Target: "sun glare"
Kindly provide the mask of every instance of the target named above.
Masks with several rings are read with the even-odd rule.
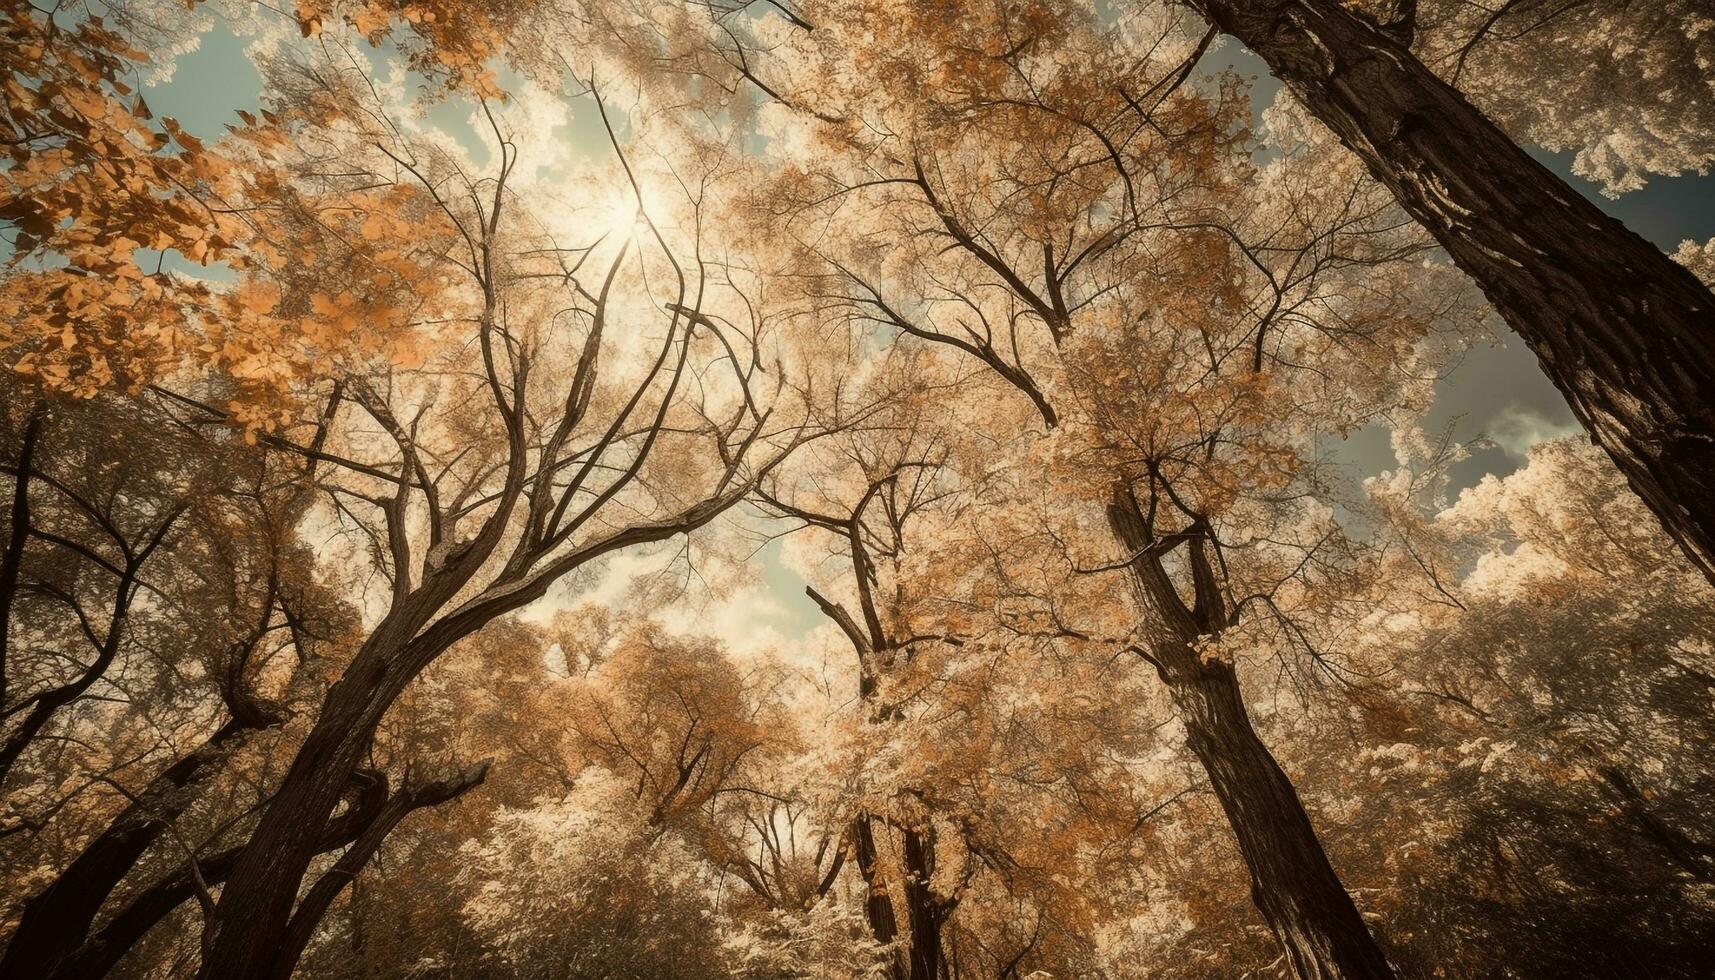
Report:
[[[0,869],[0,980],[37,976],[634,978],[1400,980],[1414,976],[1715,978],[1715,174],[1715,0],[692,0],[0,1]]]
[[[595,215],[595,233],[605,240],[634,240],[648,228],[641,203],[635,195],[628,190],[612,195],[610,199]]]

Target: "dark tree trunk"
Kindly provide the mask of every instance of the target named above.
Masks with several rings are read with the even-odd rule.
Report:
[[[1715,298],[1690,272],[1593,205],[1533,159],[1400,43],[1408,34],[1381,29],[1336,0],[1184,0],[1261,56],[1280,80],[1362,160],[1408,212],[1433,234],[1534,352],[1585,428],[1606,451],[1689,557],[1715,582],[1715,341]]]
[[[936,898],[930,886],[934,868],[934,846],[932,838],[919,830],[908,828],[903,831],[903,852],[906,876],[904,891],[910,929],[909,980],[937,980],[943,968],[942,928],[951,910],[947,904]]]
[[[1251,878],[1253,901],[1285,949],[1296,975],[1304,980],[1333,980],[1337,978],[1390,978],[1394,975],[1328,860],[1294,788],[1250,723],[1233,666],[1221,660],[1204,661],[1193,648],[1157,649],[1158,668],[1183,719],[1190,748],[1204,768],[1231,827]]]
[[[129,901],[106,923],[50,972],[39,974],[44,980],[101,980],[161,921],[196,894],[196,879],[187,865],[145,889]],[[198,862],[197,871],[210,887],[227,880],[237,860],[239,849],[234,848]]]
[[[273,957],[267,976],[273,980],[289,980],[301,956],[333,901],[368,863],[398,823],[415,810],[457,798],[483,782],[491,763],[486,761],[461,774],[408,792],[402,791],[391,797],[329,870],[311,886],[291,918],[284,941]]]
[[[42,980],[98,980],[107,976],[124,957],[161,921],[196,894],[196,880],[189,868],[185,867],[146,889],[122,907],[111,920],[48,973],[41,974]],[[209,886],[225,881],[237,859],[239,849],[235,848],[198,863],[198,871]]]
[[[33,406],[23,433],[15,477],[12,503],[4,553],[0,557],[0,709],[6,706],[8,686],[7,661],[12,606],[17,593],[17,585],[30,530],[30,507],[29,486],[34,466],[35,450],[46,415],[46,402],[39,401]]]
[[[1207,526],[1201,522],[1170,540],[1156,537],[1128,486],[1120,486],[1108,513],[1117,541],[1134,557],[1131,564],[1140,597],[1150,608],[1155,634],[1146,657],[1154,664],[1186,727],[1188,745],[1203,767],[1228,820],[1251,879],[1253,901],[1281,943],[1299,980],[1392,980],[1392,970],[1331,865],[1292,784],[1252,727],[1233,665],[1217,658],[1205,659],[1196,647],[1197,640],[1233,625],[1206,548]],[[1160,561],[1174,547],[1184,547],[1197,602],[1188,606]]]
[[[100,980],[163,919],[196,894],[198,875],[210,887],[227,882],[236,866],[243,848],[237,846],[198,861],[195,874],[187,864],[131,898],[99,931],[59,965],[54,972],[42,974],[43,980]],[[315,845],[319,854],[352,844],[382,814],[387,798],[385,782],[377,776],[364,773],[354,780],[355,795],[345,811],[328,823]]]
[[[897,924],[885,884],[881,879],[871,817],[861,815],[854,820],[852,830],[852,846],[857,865],[866,885],[865,914],[873,936],[877,942],[884,945],[892,943],[897,937]],[[896,958],[890,965],[890,975],[898,980],[904,976]]]
[[[250,727],[234,719],[215,732],[198,748],[156,776],[119,816],[46,888],[26,903],[0,966],[0,980],[34,980],[52,974],[60,962],[83,944],[103,903],[152,844],[192,801],[188,787],[204,778],[225,755],[234,737]]]
[[[407,685],[448,648],[498,617],[541,598],[558,576],[582,563],[631,546],[665,540],[702,527],[742,498],[740,490],[693,505],[670,520],[632,525],[566,556],[556,575],[526,574],[531,560],[501,573],[505,583],[491,581],[486,599],[472,601],[436,618],[486,561],[502,537],[525,476],[523,436],[515,429],[510,436],[507,490],[477,536],[438,566],[427,566],[423,581],[413,590],[399,578],[391,610],[373,630],[342,677],[330,687],[316,721],[233,870],[208,923],[200,980],[248,980],[265,974],[288,939],[293,909],[307,867],[317,852],[317,839],[388,709]]]
[[[340,679],[330,687],[316,721],[241,854],[221,895],[205,938],[206,955],[198,975],[201,980],[252,980],[275,962],[285,943],[302,879],[316,853],[323,829],[358,767],[384,714],[407,685],[430,663],[456,641],[476,631],[495,614],[485,609],[465,610],[416,635],[466,578],[448,574],[426,581],[421,588],[398,601],[387,617],[377,626]],[[512,609],[542,594],[544,584],[509,594]]]
[[[321,832],[358,766],[380,719],[406,681],[373,646],[362,651],[347,673],[328,690],[319,716],[250,839],[241,852],[219,902],[205,942],[206,956],[199,975],[204,980],[250,980],[258,975],[258,965],[273,963],[284,941],[302,879],[316,852]]]

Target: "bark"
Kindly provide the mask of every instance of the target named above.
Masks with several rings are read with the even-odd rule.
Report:
[[[46,403],[38,401],[32,409],[23,434],[15,479],[6,547],[0,562],[0,708],[5,707],[7,694],[7,659],[12,605],[16,596],[18,580],[30,529],[29,485],[34,462],[34,453],[46,415]]]
[[[515,426],[521,409],[508,407],[509,453],[507,484],[498,507],[474,539],[424,567],[424,580],[409,593],[399,594],[340,679],[330,687],[316,721],[238,861],[209,922],[199,980],[248,979],[264,974],[286,938],[295,897],[315,851],[317,837],[337,802],[343,785],[356,770],[383,716],[406,686],[448,648],[498,617],[543,597],[552,583],[587,562],[634,545],[657,542],[699,529],[745,497],[755,483],[737,485],[662,520],[637,524],[598,539],[531,570],[539,555],[520,543],[500,577],[480,595],[438,616],[498,547],[525,479],[523,434]],[[571,526],[554,533],[571,534]]]
[[[108,975],[125,955],[132,949],[161,921],[196,894],[196,879],[187,865],[149,887],[123,906],[112,919],[51,970],[38,975],[45,980],[97,980]],[[198,862],[198,871],[210,887],[223,882],[229,877],[239,852],[236,847]]]
[[[886,945],[893,943],[897,937],[897,925],[885,882],[881,879],[871,819],[868,815],[861,815],[854,820],[852,831],[852,845],[859,870],[866,886],[865,914],[872,934],[878,944]],[[890,976],[898,980],[904,975],[896,958],[890,961]]]
[[[198,748],[156,776],[49,886],[25,903],[18,925],[0,963],[0,980],[32,980],[52,974],[60,962],[84,942],[103,903],[152,844],[192,801],[191,786],[208,775],[225,755],[235,737],[250,727],[234,719],[215,732]]]
[[[431,783],[416,790],[397,794],[386,803],[329,870],[320,877],[300,901],[287,930],[285,940],[273,959],[268,976],[275,980],[289,980],[299,959],[332,902],[366,865],[398,823],[414,810],[455,799],[483,783],[493,760],[487,760],[449,779]]]
[[[1285,949],[1296,976],[1309,980],[1341,978],[1391,978],[1394,974],[1331,865],[1291,783],[1251,725],[1232,664],[1221,661],[1204,662],[1195,650],[1182,646],[1172,652],[1158,651],[1159,671],[1185,724],[1189,747],[1204,768],[1231,827],[1252,881],[1252,899]]]
[[[221,885],[231,877],[243,847],[234,847],[197,861],[194,872],[189,863],[135,895],[98,931],[52,972],[42,974],[45,980],[96,980],[107,975],[159,922],[196,894],[198,875],[207,886]],[[349,845],[380,815],[387,798],[385,782],[377,774],[359,772],[352,785],[355,794],[347,809],[329,823],[317,840],[317,853],[323,853]]]
[[[934,845],[932,837],[922,831],[908,828],[903,831],[903,853],[906,876],[904,895],[911,935],[908,964],[910,980],[937,980],[943,969],[942,928],[951,911],[951,905],[936,898],[930,886],[934,868]]]
[[[295,900],[324,828],[359,765],[384,714],[406,686],[442,652],[501,613],[522,605],[546,591],[545,581],[508,593],[497,608],[475,602],[429,626],[435,615],[469,579],[498,541],[510,504],[496,514],[458,558],[427,574],[418,588],[395,599],[390,611],[370,634],[342,676],[328,689],[316,721],[238,859],[205,930],[205,955],[199,978],[253,978],[264,973],[286,939]],[[513,458],[522,458],[515,445]]]
[[[1715,583],[1715,380],[1715,296],[1686,269],[1595,206],[1534,160],[1395,38],[1408,33],[1380,28],[1336,0],[1184,0],[1263,58],[1278,79],[1356,154],[1414,218],[1433,234],[1531,349],[1579,419],[1694,563]]]
[[[143,855],[195,799],[194,786],[215,772],[244,734],[282,724],[286,716],[280,708],[254,695],[245,685],[244,673],[251,656],[267,630],[274,604],[274,587],[271,579],[268,598],[262,605],[259,619],[247,636],[232,644],[222,694],[230,719],[195,749],[155,776],[49,886],[26,903],[0,966],[0,980],[22,980],[48,975],[84,942],[101,907]]]
[[[253,978],[263,972],[262,965],[272,963],[285,938],[299,886],[317,850],[316,841],[356,769],[385,710],[414,673],[404,675],[373,643],[362,650],[347,673],[328,690],[319,716],[250,839],[240,853],[208,929],[200,978]]]
[[[291,921],[285,943],[268,962],[271,976],[287,978],[330,904],[400,821],[414,811],[451,801],[482,784],[492,762],[485,761],[449,779],[433,782],[412,791],[389,795],[384,777],[361,769],[354,778],[355,798],[342,813],[329,822],[315,842],[316,855],[348,847],[335,864],[308,892]],[[45,980],[97,980],[108,975],[123,957],[163,919],[196,894],[198,874],[209,887],[229,881],[245,849],[235,847],[197,862],[195,874],[188,864],[135,896],[94,936],[50,973],[38,974]]]
[[[872,482],[848,519],[828,518],[770,500],[778,507],[828,529],[841,532],[849,546],[863,626],[843,607],[808,586],[805,592],[846,635],[858,658],[860,699],[868,706],[871,723],[882,724],[899,718],[898,708],[890,710],[879,699],[878,656],[901,648],[899,643],[889,638],[874,600],[875,570],[866,547],[860,522],[865,508],[894,475]],[[953,911],[954,901],[937,899],[930,886],[935,858],[933,831],[906,826],[900,828],[905,872],[900,894],[910,941],[890,958],[889,975],[896,980],[935,980],[946,970],[942,952],[942,926]],[[896,941],[900,931],[892,898],[877,863],[872,817],[866,814],[853,821],[852,844],[866,888],[866,914],[874,939],[885,946]]]
[[[1226,816],[1251,880],[1253,901],[1283,947],[1297,977],[1306,980],[1391,980],[1392,970],[1331,865],[1292,784],[1251,725],[1233,664],[1216,658],[1205,659],[1194,646],[1197,639],[1231,624],[1201,539],[1184,540],[1196,595],[1195,605],[1186,605],[1160,561],[1164,552],[1128,491],[1122,489],[1109,509],[1109,519],[1119,543],[1136,558],[1130,563],[1140,591],[1159,623],[1149,654],[1185,725],[1188,745],[1203,767]]]

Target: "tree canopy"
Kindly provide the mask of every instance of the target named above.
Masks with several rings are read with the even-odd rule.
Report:
[[[939,980],[1055,978],[1707,976],[1715,933],[1715,728],[1715,494],[1708,416],[1715,238],[1663,254],[1532,162],[1532,148],[1574,152],[1573,170],[1617,196],[1715,160],[1714,25],[1696,4],[1281,0],[910,2],[313,0],[297,3],[0,0],[0,351],[0,978],[492,977]],[[1533,441],[1510,470],[1467,479],[1474,444],[1428,424],[1442,381],[1512,326],[1589,433]],[[148,105],[212,26],[244,43],[259,101],[205,133]],[[1242,40],[1284,86],[1269,103],[1228,61]],[[1386,433],[1391,465],[1354,474],[1346,439]]]

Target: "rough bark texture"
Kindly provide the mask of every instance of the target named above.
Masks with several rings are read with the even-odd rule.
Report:
[[[1251,877],[1253,900],[1282,944],[1298,978],[1392,978],[1393,973],[1328,860],[1292,784],[1251,726],[1232,665],[1221,661],[1204,662],[1194,650],[1184,646],[1175,652],[1159,654],[1160,672],[1185,723],[1188,744],[1204,768],[1227,817]]]
[[[206,929],[206,955],[198,976],[204,980],[251,979],[264,973],[262,965],[272,963],[284,942],[302,878],[317,851],[317,841],[355,772],[384,714],[402,690],[441,652],[488,621],[480,604],[443,619],[418,637],[434,614],[456,593],[499,536],[498,526],[485,527],[462,566],[427,576],[419,588],[400,596],[363,645],[344,674],[328,689],[318,717],[239,858]],[[521,589],[514,597],[519,606],[539,592]]]
[[[50,975],[84,943],[102,906],[142,857],[193,802],[198,785],[218,769],[245,734],[282,724],[286,716],[278,707],[256,696],[245,686],[244,675],[252,654],[267,632],[273,608],[273,587],[252,630],[230,646],[222,694],[230,719],[193,750],[156,775],[47,887],[26,902],[0,965],[0,980],[29,980]]]
[[[208,980],[256,977],[259,965],[272,962],[285,937],[302,878],[316,852],[316,841],[356,769],[383,714],[410,677],[391,669],[373,645],[361,652],[346,676],[330,687],[317,722],[301,747],[281,785],[237,861],[222,895],[206,946],[208,952],[199,976]]]
[[[391,831],[412,812],[451,801],[483,784],[493,760],[486,760],[462,772],[411,790],[389,794],[384,775],[359,769],[347,787],[348,807],[328,822],[315,844],[316,855],[347,848],[333,866],[309,889],[291,919],[281,946],[274,950],[261,976],[288,978],[331,903],[368,862]],[[194,874],[188,864],[137,894],[100,930],[50,971],[30,975],[48,980],[97,980],[108,975],[117,964],[154,926],[196,893],[198,876],[210,887],[228,881],[244,849],[232,848],[198,861]]]
[[[162,920],[196,894],[198,876],[210,888],[228,881],[243,849],[234,847],[197,861],[195,871],[187,864],[130,898],[99,931],[49,973],[42,974],[44,980],[97,980],[108,975],[125,955]],[[348,789],[349,803],[343,812],[328,823],[316,845],[319,854],[352,844],[382,813],[387,800],[386,782],[375,773],[359,772]]]
[[[32,980],[53,974],[59,963],[83,944],[103,903],[145,852],[193,799],[188,789],[207,775],[224,756],[233,739],[250,727],[236,720],[227,723],[200,746],[155,777],[133,801],[50,885],[27,902],[0,965],[0,980]]]
[[[456,798],[482,784],[492,763],[489,759],[458,775],[392,796],[334,864],[311,887],[300,902],[290,921],[284,941],[273,959],[268,976],[275,980],[289,980],[301,956],[333,901],[369,862],[394,828],[414,810],[439,804]]]
[[[1228,820],[1251,879],[1253,901],[1280,942],[1300,980],[1389,980],[1395,975],[1331,865],[1292,784],[1252,727],[1232,663],[1203,657],[1195,647],[1197,639],[1231,625],[1202,540],[1184,541],[1198,602],[1187,606],[1160,561],[1163,551],[1128,490],[1121,488],[1108,513],[1117,540],[1130,553],[1138,588],[1158,622],[1148,655],[1167,687],[1186,728],[1188,744],[1206,772]]]
[[[951,905],[935,896],[930,885],[934,870],[934,843],[931,836],[917,829],[906,829],[903,833],[903,854],[906,876],[904,890],[911,935],[908,967],[910,980],[936,980],[943,973],[943,953],[942,938],[943,926],[951,911]]]
[[[1715,582],[1715,340],[1715,297],[1691,273],[1592,204],[1533,159],[1390,34],[1335,0],[1185,0],[1223,31],[1239,39],[1267,62],[1273,74],[1389,187],[1403,207],[1433,234],[1534,352],[1575,413],[1688,555]]]
[[[885,884],[881,879],[871,817],[861,814],[854,820],[852,830],[852,845],[859,870],[866,884],[865,915],[876,942],[885,945],[894,942],[897,937],[897,926],[891,902]],[[902,973],[896,959],[890,962],[889,975],[897,980],[902,980]]]

